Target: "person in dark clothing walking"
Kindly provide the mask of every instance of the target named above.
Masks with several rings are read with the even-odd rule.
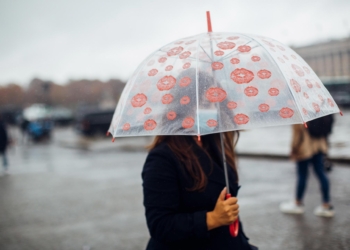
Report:
[[[309,130],[305,128],[303,124],[294,124],[293,129],[292,150],[291,155],[292,159],[296,160],[297,172],[297,185],[295,197],[295,201],[284,202],[280,204],[280,210],[285,213],[300,214],[304,213],[304,207],[303,200],[306,189],[308,176],[308,168],[311,162],[312,163],[314,171],[318,179],[322,196],[322,205],[318,206],[314,211],[314,215],[325,217],[334,217],[334,210],[330,200],[330,185],[329,180],[324,171],[324,155],[326,155],[328,150],[328,144],[325,136],[315,137],[311,135]]]
[[[7,174],[8,172],[8,162],[7,158],[6,151],[9,141],[9,140],[5,125],[0,115],[0,153],[2,156],[3,160],[2,164],[4,169],[4,173]]]
[[[238,219],[239,211],[238,201],[236,197],[239,189],[235,155],[234,150],[234,138],[235,132],[225,132],[225,150],[228,166],[228,172],[230,187],[229,191],[233,197],[225,200],[226,191],[223,165],[221,156],[220,135],[214,134],[202,136],[201,141],[197,141],[197,137],[187,136],[157,136],[152,144],[151,149],[145,162],[142,174],[145,212],[147,224],[151,237],[147,246],[147,250],[160,249],[164,250],[171,249],[193,250],[198,249],[203,250],[208,249],[223,250],[227,249],[246,250],[257,249],[249,244],[241,223],[237,237],[231,237],[228,226]]]

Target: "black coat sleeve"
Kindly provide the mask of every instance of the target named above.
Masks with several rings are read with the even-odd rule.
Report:
[[[179,178],[182,178],[177,170],[178,161],[170,155],[173,153],[169,150],[159,150],[155,149],[149,153],[144,166],[142,174],[143,181],[144,203],[147,223],[151,237],[158,241],[166,243],[195,239],[203,239],[209,237],[206,221],[206,215],[207,211],[197,211],[193,213],[184,213],[179,211],[180,201],[180,191]]]

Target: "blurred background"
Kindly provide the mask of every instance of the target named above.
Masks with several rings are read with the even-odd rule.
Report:
[[[10,141],[8,152],[9,169],[0,176],[0,249],[144,249],[149,238],[142,203],[141,171],[147,152],[144,148],[153,139],[148,137],[118,139],[113,143],[105,135],[122,91],[128,79],[141,61],[158,48],[179,38],[207,32],[205,11],[210,10],[214,31],[251,33],[271,37],[293,48],[316,72],[343,112],[344,116],[335,115],[335,123],[330,140],[329,158],[333,166],[328,173],[332,184],[332,195],[337,214],[332,220],[316,218],[311,212],[320,200],[317,182],[312,175],[305,200],[310,207],[302,218],[282,215],[277,208],[280,202],[293,196],[295,185],[295,166],[289,159],[291,136],[291,127],[279,127],[242,131],[237,147],[242,187],[240,193],[241,215],[249,239],[263,249],[350,249],[350,185],[350,2],[346,0],[224,1],[220,0],[166,1],[106,1],[63,0],[59,1],[29,0],[0,0],[0,115],[5,122]],[[283,137],[272,136],[277,130]]]

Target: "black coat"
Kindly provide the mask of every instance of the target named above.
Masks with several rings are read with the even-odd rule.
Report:
[[[4,152],[6,150],[8,143],[8,137],[6,129],[4,123],[0,121],[0,152]]]
[[[145,162],[142,174],[143,182],[144,202],[147,224],[151,237],[147,247],[148,250],[160,249],[162,250],[179,249],[183,250],[188,249],[194,250],[199,249],[203,250],[208,249],[223,250],[227,249],[246,250],[250,249],[248,242],[248,238],[244,235],[241,222],[238,236],[234,238],[230,235],[228,226],[224,226],[208,231],[206,221],[206,213],[213,210],[220,193],[225,186],[224,170],[221,166],[220,153],[216,147],[211,146],[209,151],[214,161],[211,161],[205,153],[195,142],[191,137],[187,137],[191,139],[192,147],[199,160],[202,167],[208,178],[208,183],[204,191],[188,191],[187,188],[192,187],[193,181],[186,172],[184,167],[178,160],[165,142],[151,150]],[[235,174],[229,166],[230,191],[232,196],[236,196],[239,188]]]

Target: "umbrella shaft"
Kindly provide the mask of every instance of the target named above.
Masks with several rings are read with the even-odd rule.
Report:
[[[225,178],[226,188],[227,194],[230,194],[229,184],[228,175],[227,165],[226,160],[224,144],[224,138],[223,133],[220,133],[221,149],[222,153],[222,157],[224,170]]]

